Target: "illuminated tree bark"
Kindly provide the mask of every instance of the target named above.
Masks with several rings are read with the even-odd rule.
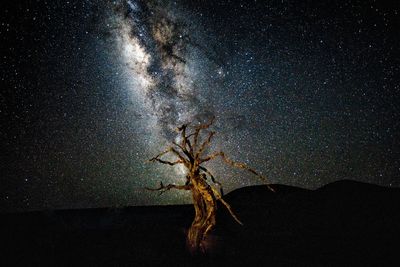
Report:
[[[243,163],[235,162],[230,159],[221,151],[213,153],[207,156],[203,155],[210,143],[215,132],[208,130],[214,120],[214,118],[208,123],[190,127],[194,132],[187,134],[188,125],[183,125],[177,129],[179,131],[181,139],[179,143],[173,142],[173,146],[171,146],[163,152],[148,161],[157,162],[173,166],[178,164],[182,164],[187,168],[186,183],[183,185],[178,185],[170,184],[165,186],[161,181],[159,188],[146,188],[152,191],[159,191],[161,194],[171,189],[188,190],[192,192],[193,203],[195,211],[195,217],[187,233],[187,247],[191,253],[206,252],[206,239],[208,234],[214,227],[216,223],[216,213],[218,201],[227,208],[230,214],[236,222],[242,225],[242,223],[235,214],[230,206],[222,197],[222,188],[220,183],[216,181],[212,173],[201,164],[219,157],[226,163],[232,166],[247,170],[259,177],[265,182],[270,190],[275,191],[267,183],[266,178],[262,176],[252,169]],[[160,158],[169,152],[176,156],[176,161],[167,161]],[[213,186],[209,182],[208,176],[213,184],[220,187],[221,193]],[[201,133],[208,132],[206,137],[201,143]]]

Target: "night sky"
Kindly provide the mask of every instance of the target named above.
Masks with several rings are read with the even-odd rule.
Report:
[[[0,116],[1,160],[0,211],[189,203],[191,193],[171,191],[162,195],[144,190],[145,186],[156,187],[161,179],[166,183],[184,183],[184,169],[144,162],[166,148],[168,143],[176,138],[175,127],[191,121],[195,124],[216,116],[214,128],[217,132],[212,149],[225,151],[230,158],[246,163],[266,176],[271,182],[313,189],[337,180],[349,179],[393,187],[400,187],[400,73],[400,15],[399,4],[382,1],[184,1],[68,1],[2,1],[0,5],[0,77],[1,81]],[[217,160],[206,165],[223,184],[226,192],[240,187],[262,183],[257,178],[240,170],[235,170]]]

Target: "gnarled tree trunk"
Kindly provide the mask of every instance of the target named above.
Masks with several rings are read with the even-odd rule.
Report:
[[[216,224],[216,220],[217,200],[210,186],[203,179],[198,176],[194,176],[191,180],[193,185],[194,185],[192,191],[193,203],[195,210],[195,217],[191,225],[187,234],[187,247],[191,253],[195,253],[198,251],[206,252],[205,240],[206,242],[207,233],[211,231]]]
[[[216,223],[216,219],[217,201],[220,201],[228,210],[233,218],[240,224],[242,224],[232,210],[229,204],[224,201],[222,194],[215,189],[215,185],[219,186],[222,192],[221,184],[215,180],[215,178],[209,170],[201,165],[205,162],[212,160],[217,157],[221,157],[225,163],[240,168],[247,170],[261,178],[266,183],[265,178],[243,163],[235,162],[226,157],[224,152],[220,151],[204,157],[203,155],[215,132],[209,132],[207,138],[200,144],[200,132],[209,128],[213,122],[213,118],[209,124],[201,124],[194,127],[194,133],[186,134],[188,125],[184,125],[178,128],[181,135],[181,141],[179,144],[174,142],[173,145],[166,150],[150,160],[173,166],[179,164],[183,164],[188,170],[185,185],[178,185],[170,184],[165,187],[161,181],[159,188],[147,188],[148,190],[157,191],[161,194],[171,189],[187,190],[191,190],[195,212],[195,217],[187,233],[187,246],[189,251],[194,254],[200,252],[206,252],[206,239],[208,234],[214,227]],[[172,162],[160,158],[167,153],[171,153],[177,157],[176,161]],[[207,176],[210,178],[214,186],[207,182]],[[267,184],[268,188],[273,191],[273,189]]]

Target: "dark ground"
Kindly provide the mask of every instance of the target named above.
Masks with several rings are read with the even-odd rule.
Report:
[[[229,194],[225,198],[236,211],[244,226],[237,225],[221,207],[219,211],[217,226],[210,239],[210,254],[202,257],[192,257],[185,252],[185,230],[190,224],[193,217],[192,205],[174,206],[160,206],[47,211],[0,215],[3,225],[1,231],[2,255],[0,261],[0,266],[16,265],[91,266],[107,265],[114,266],[150,266],[155,265],[176,266],[209,265],[279,266],[400,266],[400,190],[350,181],[339,181],[313,191],[281,185],[274,186],[278,193],[272,193],[262,186],[242,188]]]

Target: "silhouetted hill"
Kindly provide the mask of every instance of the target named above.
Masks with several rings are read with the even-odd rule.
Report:
[[[226,200],[233,206],[245,225],[241,229],[229,221],[225,212],[222,222],[226,225],[225,229],[233,229],[231,236],[237,235],[236,239],[228,243],[233,245],[231,249],[247,257],[238,257],[238,261],[256,263],[292,265],[327,265],[331,266],[348,265],[352,266],[387,265],[400,262],[397,257],[398,239],[400,235],[400,189],[389,188],[352,181],[346,180],[332,183],[316,190],[308,190],[282,185],[275,185],[276,193],[267,190],[265,186],[248,187],[239,189],[226,196]],[[268,260],[264,259],[259,256],[268,256]],[[223,229],[221,224],[219,229]]]
[[[400,190],[346,180],[333,183],[316,190],[309,190],[283,185],[274,185],[276,193],[271,192],[264,186],[256,186],[241,188],[225,196],[244,224],[243,226],[236,224],[222,206],[219,210],[217,226],[210,240],[215,246],[208,256],[193,258],[185,252],[185,229],[192,223],[193,211],[191,205],[116,208],[48,211],[11,214],[4,214],[0,216],[4,226],[1,231],[2,253],[1,266],[16,265],[110,265],[126,266],[163,265],[169,266],[216,265],[322,266],[335,266],[398,265],[398,242],[400,235]]]

